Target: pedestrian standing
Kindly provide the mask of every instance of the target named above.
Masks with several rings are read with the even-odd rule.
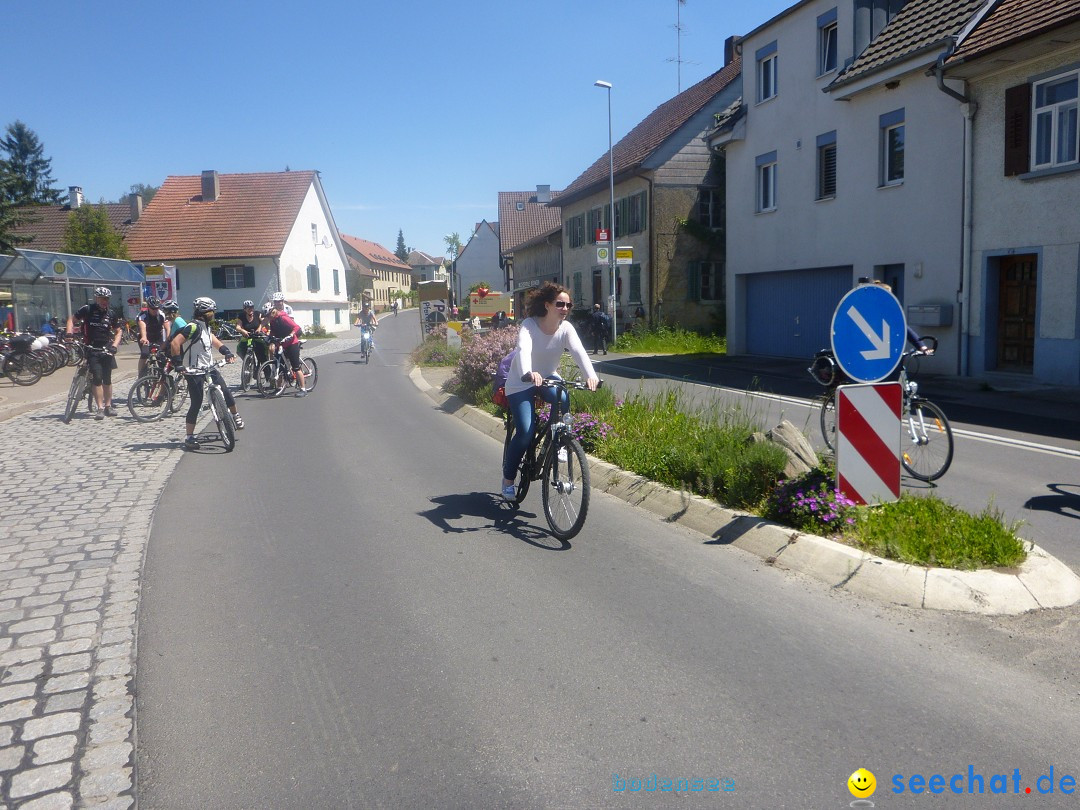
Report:
[[[602,351],[605,356],[607,352],[608,332],[610,320],[608,315],[602,311],[600,304],[596,303],[590,316],[593,345],[592,354],[596,355],[598,351]]]

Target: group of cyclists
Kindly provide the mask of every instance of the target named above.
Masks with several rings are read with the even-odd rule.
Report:
[[[212,298],[201,296],[193,301],[191,322],[179,315],[180,307],[175,300],[162,301],[155,297],[147,298],[145,310],[136,318],[140,351],[139,374],[145,373],[153,347],[162,347],[180,368],[193,370],[186,376],[190,404],[185,419],[186,434],[184,445],[191,450],[200,444],[194,432],[204,393],[203,375],[208,374],[221,386],[238,430],[245,425],[237,411],[235,401],[212,361],[212,351],[216,348],[228,364],[234,362],[235,354],[211,331],[218,307]],[[109,307],[112,291],[107,287],[96,287],[92,302],[78,309],[67,322],[66,332],[74,336],[76,322],[80,323],[83,341],[90,349],[87,361],[96,408],[95,418],[100,420],[117,414],[113,402],[112,372],[117,366],[115,354],[121,342],[123,322]],[[239,349],[242,357],[247,350],[254,350],[261,364],[267,359],[271,345],[280,346],[298,381],[297,397],[306,396],[300,353],[301,328],[292,317],[283,293],[277,291],[259,312],[252,301],[246,300],[236,326],[244,338]]]

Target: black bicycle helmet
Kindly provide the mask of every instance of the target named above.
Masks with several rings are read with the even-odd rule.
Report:
[[[148,307],[152,308],[157,309],[161,307],[161,303],[159,299],[153,296],[152,296],[147,299],[146,303]]]
[[[163,311],[168,312],[179,312],[179,306],[176,301],[171,299],[164,302],[162,306]]]
[[[245,300],[242,304],[242,308],[253,308],[255,303],[251,300]]]

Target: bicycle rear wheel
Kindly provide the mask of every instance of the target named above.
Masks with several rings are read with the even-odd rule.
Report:
[[[283,392],[286,385],[286,377],[275,360],[270,360],[260,366],[258,374],[258,389],[260,394],[265,397],[278,396]]]
[[[922,481],[931,482],[943,476],[951,464],[954,450],[954,443],[950,425],[942,410],[929,401],[919,400],[910,404],[908,411],[904,416],[905,422],[902,436],[904,444],[901,458],[904,468],[914,477]]]
[[[210,390],[210,399],[214,417],[217,425],[219,434],[227,452],[231,452],[235,448],[236,440],[236,433],[235,422],[226,404],[224,396],[220,389],[213,386]]]
[[[590,497],[590,476],[587,458],[579,442],[566,432],[562,432],[548,454],[544,467],[542,497],[545,516],[553,535],[560,540],[568,540],[577,535],[583,526],[587,515]],[[558,451],[565,451],[565,460],[560,460]]]
[[[820,417],[820,425],[823,438],[827,448],[832,451],[835,451],[836,433],[836,410],[835,405],[836,399],[835,394],[825,394],[821,404]]]
[[[31,385],[39,381],[42,375],[42,369],[37,359],[28,351],[17,350],[9,353],[4,360],[3,367],[3,373],[16,384],[26,386]]]
[[[136,380],[129,392],[127,400],[127,407],[133,418],[140,422],[149,422],[159,420],[172,410],[172,391],[167,378],[159,375],[145,375]]]
[[[310,358],[304,358],[300,366],[305,378],[304,390],[308,392],[312,391],[315,387],[317,383],[318,373],[317,366],[314,360]]]
[[[77,370],[69,388],[69,392],[62,421],[68,425],[76,413],[86,391],[87,383],[87,369],[84,367]]]

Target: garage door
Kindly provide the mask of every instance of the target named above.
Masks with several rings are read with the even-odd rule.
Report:
[[[746,276],[746,315],[747,354],[799,358],[812,356],[816,350],[830,346],[829,330],[833,313],[840,300],[853,286],[853,267],[848,266],[753,274]]]

